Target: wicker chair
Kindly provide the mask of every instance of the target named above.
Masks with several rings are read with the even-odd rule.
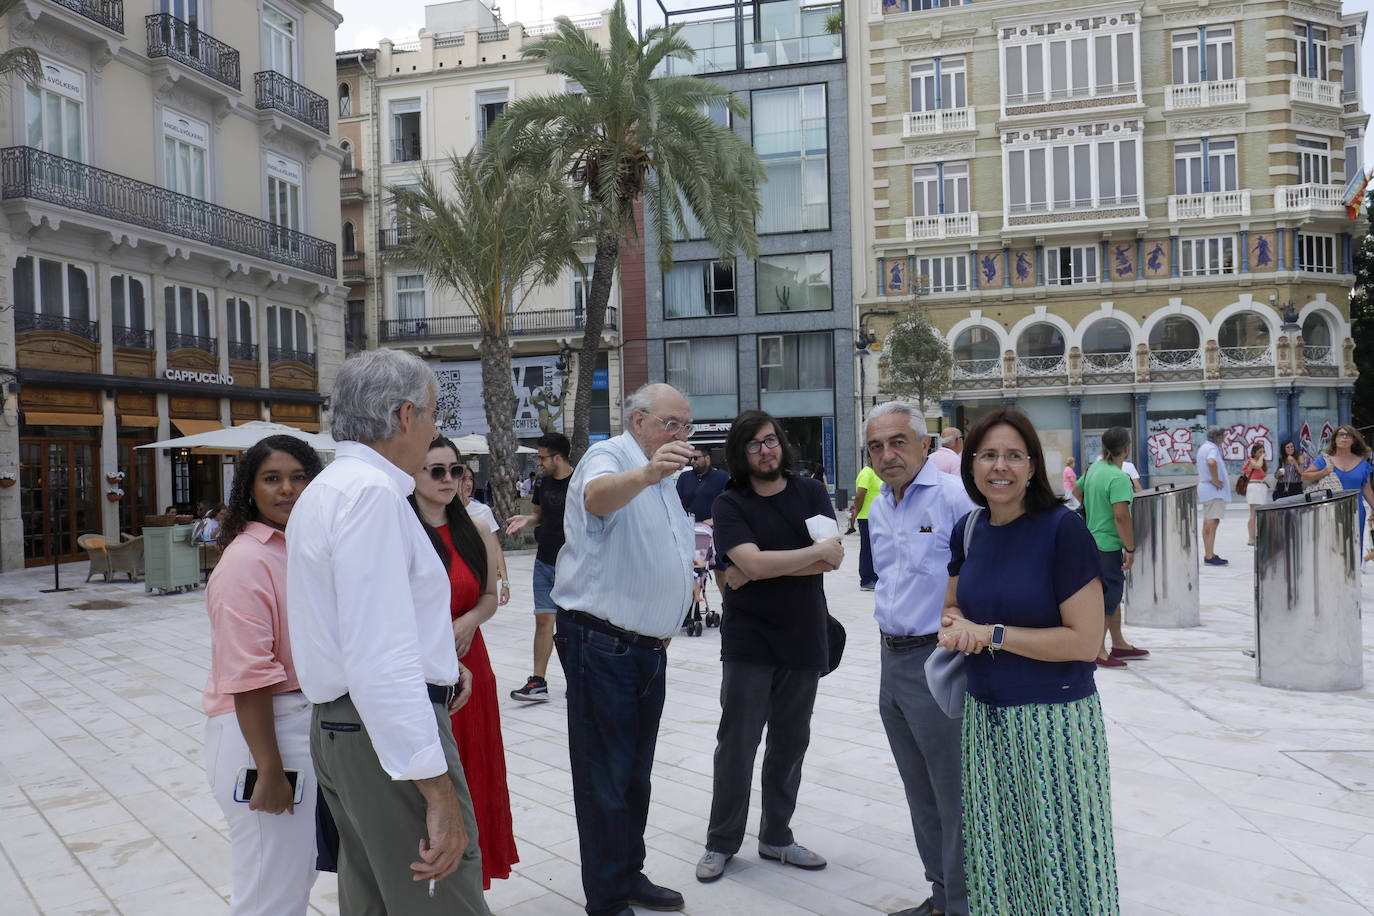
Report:
[[[142,536],[137,536],[117,546],[107,546],[106,551],[108,558],[110,574],[127,573],[131,582],[144,575],[144,546]]]
[[[89,582],[92,576],[100,573],[106,582],[110,581],[111,573],[106,540],[102,536],[94,534],[84,534],[77,538],[78,546],[89,554],[90,566],[85,582]]]

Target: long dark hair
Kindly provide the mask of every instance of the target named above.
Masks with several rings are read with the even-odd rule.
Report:
[[[1336,427],[1325,451],[1328,455],[1336,455],[1336,438],[1342,431],[1351,434],[1352,440],[1350,449],[1352,454],[1361,457],[1368,453],[1369,449],[1358,429],[1348,424],[1343,424]]]
[[[486,549],[482,539],[459,496],[455,494],[454,498],[444,507],[450,538],[457,552],[479,583],[480,590],[485,592],[488,575],[488,561]],[[420,512],[414,492],[407,498],[447,569],[451,567],[452,558],[438,531],[427,523]],[[441,447],[452,450],[456,462],[461,462],[461,452],[453,442],[444,436],[437,436],[429,445],[430,450]]]
[[[261,518],[252,495],[256,476],[263,462],[274,452],[283,452],[296,459],[302,466],[310,481],[322,471],[323,464],[317,452],[302,439],[286,435],[275,435],[263,438],[247,450],[236,465],[235,475],[226,509],[226,516],[221,524],[217,538],[218,545],[225,549],[248,524]]]
[[[782,427],[772,415],[760,410],[745,410],[732,421],[725,445],[725,459],[730,476],[729,487],[749,489],[750,485],[750,474],[746,446],[764,425],[771,425],[779,441],[781,474],[785,479],[794,476],[792,450],[788,439]]]
[[[976,422],[966,435],[966,443],[961,458],[961,475],[968,495],[977,504],[985,508],[988,504],[986,498],[976,486],[973,474],[973,462],[983,440],[994,427],[1005,424],[1011,427],[1025,440],[1028,455],[1034,467],[1025,495],[1026,514],[1033,514],[1062,505],[1064,500],[1051,487],[1045,467],[1042,447],[1036,430],[1025,413],[1016,408],[1005,407],[995,409]]]
[[[1293,455],[1291,456],[1294,464],[1301,466],[1302,454],[1293,440],[1285,440],[1281,443],[1278,455],[1278,462],[1281,466],[1288,463],[1289,454],[1287,450],[1288,446],[1293,446]]]

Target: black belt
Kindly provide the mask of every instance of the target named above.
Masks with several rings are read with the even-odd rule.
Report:
[[[457,685],[438,685],[426,683],[426,685],[431,703],[438,704],[447,707],[453,700],[457,696],[459,689]]]
[[[664,641],[615,626],[605,619],[581,611],[565,609],[560,607],[559,612],[568,616],[572,621],[592,630],[605,634],[637,647],[654,650],[663,649]]]
[[[902,650],[918,648],[935,643],[938,638],[938,634],[918,635],[908,635],[898,636],[881,633],[881,639],[884,646],[892,650]]]

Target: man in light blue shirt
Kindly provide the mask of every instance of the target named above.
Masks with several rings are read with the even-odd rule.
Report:
[[[1226,428],[1218,425],[1208,426],[1206,440],[1199,448],[1195,461],[1199,476],[1197,496],[1203,520],[1202,531],[1205,564],[1215,566],[1229,565],[1227,561],[1214,553],[1215,537],[1220,521],[1224,517],[1226,504],[1230,501],[1229,477],[1220,445],[1225,436]]]
[[[892,916],[968,915],[968,904],[964,878],[961,791],[960,721],[944,715],[931,694],[924,673],[924,662],[936,646],[947,583],[951,532],[956,521],[974,508],[961,478],[943,472],[927,460],[928,441],[923,413],[911,402],[893,401],[878,405],[870,412],[866,430],[866,447],[871,465],[884,482],[869,511],[869,528],[877,580],[874,612],[881,634],[880,715],[905,789],[918,851],[932,889],[930,899]]]
[[[646,385],[625,400],[625,433],[592,446],[577,465],[569,483],[564,514],[565,543],[558,556],[552,597],[558,608],[554,642],[566,676],[570,762],[587,914],[591,916],[632,916],[631,905],[657,910],[682,909],[682,894],[653,884],[643,873],[651,771],[665,694],[666,640],[681,624],[692,596],[694,535],[672,480],[694,454],[687,440],[693,431],[690,406],[681,393],[667,384]]]

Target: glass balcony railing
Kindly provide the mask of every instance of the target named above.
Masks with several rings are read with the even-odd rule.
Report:
[[[839,3],[806,4],[793,0],[763,0],[747,4],[742,20],[742,43],[738,43],[734,17],[686,20],[682,18],[671,19],[670,24],[683,26],[679,36],[697,51],[692,60],[670,59],[660,64],[654,75],[696,75],[731,71],[741,69],[758,69],[843,59],[843,41],[839,30],[831,31],[841,10]]]

